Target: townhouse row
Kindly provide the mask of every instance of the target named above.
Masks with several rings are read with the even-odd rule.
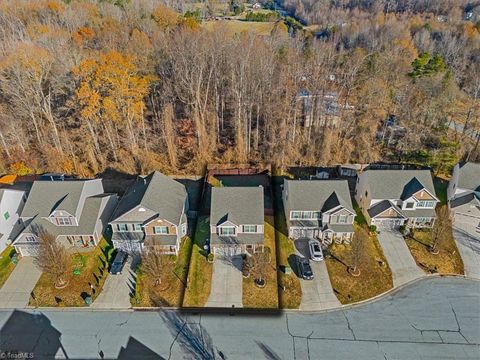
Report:
[[[88,249],[97,245],[106,229],[110,228],[113,247],[132,253],[138,253],[147,247],[166,254],[178,254],[181,239],[187,234],[190,204],[187,190],[183,184],[158,172],[146,176],[139,176],[120,199],[118,195],[105,193],[101,179],[53,181],[35,181],[29,192],[7,189],[0,190],[0,251],[11,243],[22,256],[35,256],[38,252],[38,242],[42,232],[48,232],[69,248]],[[381,229],[397,229],[401,226],[416,228],[428,228],[433,226],[436,217],[435,208],[440,201],[436,194],[430,170],[364,170],[355,177],[355,185],[349,187],[348,180],[284,180],[282,187],[282,196],[289,237],[293,239],[308,238],[318,239],[325,247],[332,243],[350,242],[353,238],[355,213],[352,198],[356,201],[368,224]],[[264,187],[213,187],[210,192],[209,241],[210,250],[216,254],[230,255],[263,250],[265,213],[264,204]],[[480,221],[480,164],[466,163],[455,167],[447,192],[450,208],[463,221],[478,229]]]

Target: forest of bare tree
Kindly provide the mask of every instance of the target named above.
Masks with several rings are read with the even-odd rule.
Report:
[[[220,22],[207,29],[198,17],[185,16],[174,2],[149,0],[109,1],[11,0],[0,3],[0,171],[23,174],[32,171],[54,171],[90,176],[110,168],[130,173],[145,173],[155,168],[169,173],[198,172],[209,162],[234,163],[273,162],[276,166],[328,164],[382,161],[406,161],[433,166],[437,171],[448,171],[451,164],[461,159],[480,160],[479,138],[467,130],[480,128],[480,22],[465,19],[466,1],[341,1],[285,0],[281,3],[308,27],[301,28],[281,19],[276,21],[269,37],[250,30],[234,35]],[[393,143],[384,140],[386,120],[393,116],[404,131]],[[329,96],[334,98],[335,114],[323,104]],[[449,127],[452,121],[462,125],[462,131],[453,132]]]

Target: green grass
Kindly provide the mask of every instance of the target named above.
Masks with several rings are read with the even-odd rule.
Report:
[[[14,248],[12,247],[14,246],[8,246],[0,255],[0,288],[2,287],[15,267],[15,265],[11,260],[12,256],[16,253]]]
[[[365,225],[366,227],[367,223],[366,219],[362,211],[357,202],[353,198],[353,207],[356,213],[355,220],[356,223],[361,226],[364,225]]]
[[[283,176],[273,176],[274,204],[274,215],[276,250],[277,260],[279,269],[283,269],[290,266],[288,260],[290,255],[295,254],[294,242],[288,238],[288,230],[281,197],[281,190],[280,186],[283,182]],[[300,282],[293,271],[289,274],[285,274],[285,272],[280,270],[278,273],[278,282],[280,287],[285,287],[285,291],[280,288],[279,293],[279,307],[286,309],[295,309],[299,307],[302,295]]]
[[[190,264],[188,274],[187,287],[183,301],[183,306],[188,307],[203,307],[208,299],[210,292],[212,279],[213,265],[207,261],[203,247],[210,234],[209,221],[209,216],[203,216],[198,219],[193,246],[191,251]]]
[[[435,176],[434,181],[434,185],[436,194],[440,201],[440,205],[445,205],[447,202],[447,196],[448,180],[443,179]]]

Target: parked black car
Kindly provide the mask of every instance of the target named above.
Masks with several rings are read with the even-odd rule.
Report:
[[[122,272],[123,267],[126,262],[128,258],[128,254],[122,251],[118,251],[110,268],[110,273],[114,275],[117,274],[121,274]]]
[[[307,258],[300,258],[298,262],[299,274],[303,279],[308,280],[312,280],[314,277],[312,270],[310,266],[309,261]]]

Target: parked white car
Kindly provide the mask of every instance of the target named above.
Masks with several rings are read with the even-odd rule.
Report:
[[[310,240],[309,242],[309,246],[311,258],[314,261],[321,261],[324,259],[323,254],[321,247],[320,242],[319,242],[315,240]]]

